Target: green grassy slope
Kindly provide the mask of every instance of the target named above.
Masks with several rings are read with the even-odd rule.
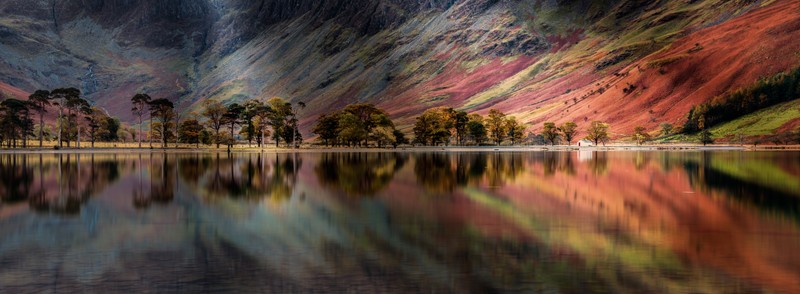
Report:
[[[752,142],[754,138],[763,138],[790,131],[800,131],[800,99],[796,99],[791,101],[768,107],[733,120],[716,126],[710,129],[714,139],[724,141],[738,141],[740,138],[746,142]],[[698,142],[698,134],[677,134],[668,137],[657,139],[656,142]]]
[[[750,137],[753,136],[759,136],[772,135],[787,124],[800,119],[800,99],[791,101],[776,105],[744,116],[737,119],[720,125],[713,128],[712,131],[717,137],[724,137],[725,134],[739,134]]]

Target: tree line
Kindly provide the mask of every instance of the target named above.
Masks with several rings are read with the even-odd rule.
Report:
[[[404,133],[396,128],[394,123],[389,117],[388,113],[384,110],[377,107],[374,104],[350,104],[343,109],[326,114],[321,115],[312,130],[313,133],[317,135],[324,145],[331,146],[368,147],[372,142],[379,147],[390,146],[388,145],[396,146],[409,143]]]
[[[328,146],[367,147],[374,146],[381,147],[408,144],[427,146],[447,146],[518,145],[526,142],[555,145],[563,142],[570,145],[577,139],[578,126],[574,121],[557,125],[553,122],[544,122],[541,134],[527,133],[527,126],[516,118],[493,108],[483,115],[445,107],[427,109],[413,121],[413,140],[409,140],[404,132],[398,129],[386,111],[372,104],[358,103],[320,116],[312,130],[322,144]],[[165,149],[169,143],[200,144],[233,147],[237,142],[237,134],[250,145],[264,146],[271,137],[277,147],[298,148],[304,141],[298,126],[298,113],[307,106],[302,102],[292,103],[280,97],[274,97],[267,100],[251,99],[226,105],[214,100],[204,100],[199,113],[191,113],[184,116],[176,112],[174,103],[165,98],[154,99],[146,94],[136,94],[130,99],[131,111],[138,123],[138,132],[128,130],[141,149],[144,137],[149,137],[151,145],[154,140],[159,141]],[[30,95],[28,100],[7,99],[0,102],[0,141],[10,148],[21,142],[22,147],[28,147],[27,137],[38,136],[40,148],[45,137],[57,137],[57,147],[70,146],[73,141],[79,148],[82,137],[88,137],[93,147],[96,141],[114,142],[120,140],[120,132],[123,128],[119,120],[94,107],[74,88],[61,88],[50,91],[40,90]],[[601,121],[593,121],[586,130],[586,139],[597,145],[609,142],[609,124]],[[653,139],[644,127],[637,127],[632,137],[640,145]],[[763,82],[768,85],[787,83],[800,77],[798,72]],[[59,111],[55,125],[51,130],[43,118],[53,107]],[[662,124],[662,131],[666,136],[673,132],[672,124]],[[714,142],[707,133],[702,143]],[[705,119],[700,119],[702,127]],[[142,128],[149,126],[147,132]]]
[[[416,118],[413,130],[415,137],[414,142],[425,146],[449,145],[452,137],[456,145],[484,145],[488,140],[499,146],[507,141],[512,145],[516,145],[522,142],[527,128],[513,116],[508,116],[499,110],[491,109],[486,117],[476,113],[469,114],[465,111],[439,107],[426,110],[422,115]]]
[[[174,104],[166,99],[157,99],[153,100],[146,94],[137,94],[131,99],[132,107],[132,112],[138,120],[141,134],[145,115],[149,114],[151,122],[150,127],[151,138],[159,139],[166,149],[168,142],[195,144],[214,144],[218,149],[222,145],[226,145],[230,150],[236,143],[236,133],[240,135],[251,144],[256,143],[258,147],[262,147],[270,136],[274,141],[277,148],[282,141],[286,147],[297,147],[304,141],[298,126],[298,112],[305,108],[305,103],[301,102],[293,104],[279,97],[273,97],[265,102],[258,99],[247,100],[242,103],[233,103],[226,106],[216,100],[207,100],[203,102],[203,106],[199,115],[193,113],[184,119],[174,112]],[[143,144],[140,137],[139,148]]]
[[[567,122],[559,126],[552,122],[545,122],[542,134],[534,136],[530,131],[526,137],[527,126],[516,118],[492,108],[486,116],[452,108],[440,107],[428,109],[415,119],[413,130],[414,139],[409,141],[404,133],[396,128],[386,111],[371,104],[353,104],[339,110],[321,115],[313,128],[313,133],[317,135],[323,145],[333,147],[364,147],[375,146],[379,147],[412,144],[426,146],[456,145],[463,146],[506,145],[520,145],[526,140],[555,145],[560,143],[562,139],[569,145],[577,138],[578,126],[573,122]],[[595,145],[604,144],[610,140],[609,131],[609,124],[596,120],[588,127],[586,139],[592,141]],[[640,144],[653,139],[642,127],[636,129],[635,137]]]
[[[0,142],[5,143],[6,148],[16,148],[20,142],[23,148],[28,147],[28,138],[34,136],[38,137],[40,148],[45,138],[55,136],[57,140],[57,145],[60,149],[65,143],[68,148],[73,141],[80,148],[82,134],[89,137],[92,145],[98,140],[109,141],[117,140],[121,124],[119,120],[109,116],[102,110],[96,107],[92,107],[88,101],[81,97],[80,91],[75,88],[61,88],[50,91],[44,90],[37,90],[25,100],[11,98],[0,101]],[[44,119],[49,107],[55,107],[58,111],[55,125],[52,130],[46,124]]]
[[[271,137],[277,146],[297,147],[304,141],[298,126],[298,112],[306,106],[301,102],[293,104],[279,97],[274,97],[265,101],[254,99],[248,100],[241,104],[235,103],[226,106],[217,101],[210,100],[204,101],[200,114],[191,113],[184,117],[175,110],[175,104],[167,98],[154,99],[148,95],[139,93],[131,98],[131,111],[138,123],[138,133],[134,130],[128,130],[133,141],[137,141],[140,148],[145,137],[149,137],[151,146],[154,140],[166,148],[169,143],[216,144],[217,149],[223,144],[230,148],[236,144],[237,133],[251,144],[255,142],[260,147]],[[28,138],[37,137],[42,148],[45,140],[56,139],[56,148],[71,147],[73,141],[79,149],[82,140],[88,137],[93,148],[96,141],[111,142],[119,141],[124,130],[119,119],[110,116],[101,109],[92,106],[76,88],[61,88],[50,91],[37,90],[25,100],[9,98],[0,102],[0,142],[9,148],[28,147]],[[55,125],[51,126],[45,120],[46,114],[53,109],[57,110]],[[143,130],[148,125],[148,130]]]
[[[374,146],[380,147],[401,145],[410,143],[427,146],[450,145],[453,140],[458,145],[474,144],[479,146],[490,140],[498,145],[508,140],[513,145],[520,143],[523,139],[526,127],[514,117],[509,117],[497,110],[491,110],[487,118],[477,114],[469,114],[464,111],[441,107],[429,109],[416,118],[413,128],[414,140],[410,142],[402,131],[398,130],[386,111],[371,104],[351,104],[340,110],[321,115],[313,129],[313,133],[318,135],[323,144],[327,146],[365,147]]]

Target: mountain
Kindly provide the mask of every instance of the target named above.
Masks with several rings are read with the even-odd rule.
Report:
[[[0,93],[15,97],[36,90],[78,85],[91,102],[130,122],[129,99],[138,91],[174,100],[185,114],[197,109],[201,100],[216,99],[231,103],[249,98],[279,96],[309,105],[300,115],[306,130],[321,113],[356,102],[371,102],[388,110],[401,126],[409,127],[414,117],[428,107],[447,106],[483,113],[494,107],[532,124],[529,130],[538,131],[543,121],[574,121],[585,126],[592,120],[609,121],[616,135],[630,134],[637,124],[655,130],[660,123],[682,124],[691,107],[773,75],[800,66],[800,1],[712,0],[653,1],[469,0],[192,0],[4,0],[0,4]]]

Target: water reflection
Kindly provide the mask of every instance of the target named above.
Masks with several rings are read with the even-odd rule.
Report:
[[[548,152],[376,153],[188,153],[0,155],[0,265],[0,291],[109,291],[124,289],[140,292],[271,291],[454,292],[800,292],[800,217],[800,153],[684,152]]]
[[[82,205],[93,195],[104,188],[109,183],[119,179],[119,162],[113,159],[96,160],[95,155],[69,155],[59,154],[50,156],[46,155],[29,156],[14,154],[2,154],[0,158],[0,191],[3,205],[15,205],[27,201],[32,209],[39,212],[72,215],[78,214]]]
[[[571,154],[565,153],[548,152],[546,153],[542,153],[543,158],[543,162],[544,174],[548,176],[552,176],[557,172],[564,172],[570,175],[574,175],[576,171],[575,166]],[[588,155],[589,156],[587,160],[591,161],[595,161],[597,160],[594,154],[598,152],[593,152]]]
[[[500,187],[509,181],[513,181],[519,175],[524,172],[526,167],[523,162],[524,155],[520,153],[424,153],[414,155],[415,162],[414,171],[418,182],[430,193],[448,194],[459,188],[471,185],[481,185],[489,187]]]
[[[769,157],[746,158],[743,162],[731,165],[730,161],[739,161],[745,159],[732,154],[720,155],[704,152],[693,158],[683,160],[683,166],[693,186],[709,194],[720,193],[730,197],[730,199],[772,214],[779,214],[800,221],[800,179],[797,175],[800,168],[800,157],[782,159],[780,162],[772,162]]]
[[[391,153],[365,153],[356,152],[352,153],[327,153],[320,156],[319,163],[315,166],[314,171],[321,183],[328,188],[341,191],[349,196],[358,197],[370,197],[382,192],[393,179],[396,172],[403,168],[407,160],[407,154]]]
[[[161,205],[169,204],[174,199],[175,195],[174,187],[176,183],[176,164],[173,155],[163,154],[154,158],[153,154],[148,154],[144,159],[142,154],[139,154],[136,162],[139,166],[137,176],[137,182],[133,189],[133,203],[135,207],[140,209],[150,207],[153,203]]]
[[[291,197],[294,186],[297,180],[297,171],[302,162],[300,156],[296,154],[291,155],[281,154],[264,155],[265,154],[248,154],[240,156],[215,154],[211,161],[200,159],[200,155],[196,155],[192,158],[182,158],[181,163],[186,165],[190,172],[184,174],[185,179],[191,183],[197,183],[200,194],[210,198],[225,197],[254,200],[269,199],[277,202],[286,201]]]
[[[16,156],[8,155],[0,157],[0,195],[3,203],[15,203],[27,200],[34,194],[42,193],[41,189],[34,191],[32,185],[34,178],[34,169],[27,164],[28,156]]]

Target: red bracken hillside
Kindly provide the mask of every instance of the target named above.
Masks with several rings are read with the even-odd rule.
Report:
[[[19,99],[26,99],[29,94],[27,92],[17,88],[9,85],[5,83],[0,82],[0,96],[4,99],[12,98]]]
[[[661,123],[683,124],[690,108],[725,93],[753,83],[761,78],[771,76],[800,66],[800,3],[792,1],[772,5],[758,9],[719,25],[694,31],[672,43],[667,49],[648,56],[609,75],[597,78],[594,82],[568,94],[557,96],[557,101],[568,101],[567,105],[561,105],[531,120],[535,124],[548,120],[569,121],[601,120],[614,122],[614,132],[631,134],[635,126],[641,125],[654,130]],[[497,106],[509,110],[519,107],[521,103],[537,99],[535,94],[525,93],[513,97]],[[573,104],[571,98],[587,95],[586,99],[577,104]],[[604,93],[592,95],[600,87],[611,85]],[[625,88],[629,88],[634,84],[635,90],[626,93]],[[557,81],[544,88],[560,86]]]

